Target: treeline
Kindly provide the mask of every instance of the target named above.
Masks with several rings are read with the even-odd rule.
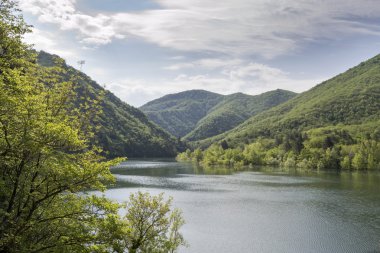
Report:
[[[177,159],[181,161],[192,161],[207,165],[227,165],[231,166],[258,165],[263,165],[280,166],[290,168],[315,169],[344,169],[369,170],[380,169],[380,132],[378,129],[372,132],[355,137],[348,130],[335,127],[328,127],[320,129],[315,129],[305,132],[291,131],[275,136],[275,138],[259,138],[255,142],[236,148],[230,148],[228,142],[225,140],[217,144],[213,144],[207,149],[203,151],[198,148],[193,151],[188,150],[178,155]]]

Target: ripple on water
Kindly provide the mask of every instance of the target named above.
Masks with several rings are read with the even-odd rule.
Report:
[[[273,170],[230,172],[224,170],[206,171],[198,170],[190,165],[156,160],[152,161],[130,161],[113,170],[117,178],[119,186],[106,192],[107,196],[122,202],[127,199],[129,193],[139,190],[148,191],[154,194],[161,192],[174,197],[174,204],[183,210],[186,222],[182,232],[191,246],[186,249],[181,249],[180,253],[206,252],[210,253],[221,252],[288,252],[297,253],[305,252],[340,253],[371,252],[380,251],[380,177],[362,174],[334,173],[297,173]]]

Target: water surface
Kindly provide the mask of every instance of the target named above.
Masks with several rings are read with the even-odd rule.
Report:
[[[172,160],[134,160],[123,163],[112,171],[117,178],[117,185],[106,192],[107,197],[120,201],[126,201],[130,193],[140,190],[156,194],[163,192],[174,199],[174,206],[182,209],[186,223],[181,231],[191,247],[179,249],[181,253],[262,252],[324,252],[329,253],[380,252],[380,174],[373,172],[369,173],[357,172],[311,172],[283,171],[279,169],[269,168],[233,170],[219,167],[211,168],[202,168],[185,163],[178,163]]]

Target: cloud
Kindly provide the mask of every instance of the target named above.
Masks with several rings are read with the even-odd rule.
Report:
[[[282,71],[282,70],[258,63],[248,62],[242,62],[241,64],[226,66],[221,71],[214,74],[200,74],[192,75],[180,74],[175,78],[168,80],[169,79],[158,80],[152,83],[145,80],[137,79],[121,79],[109,85],[109,89],[117,94],[123,100],[135,106],[139,106],[151,100],[167,94],[194,89],[205,89],[207,86],[207,90],[223,94],[229,94],[239,92],[247,93],[253,95],[280,88],[300,92],[304,91],[325,80],[324,78],[314,79],[295,79],[290,77],[288,73]]]
[[[34,48],[38,50],[44,50],[53,54],[56,54],[64,58],[70,58],[74,56],[74,52],[71,50],[72,51],[66,50],[62,50],[58,49],[60,48],[57,43],[57,39],[55,35],[49,32],[45,31],[43,31],[34,27],[33,26],[31,34],[30,32],[24,35],[24,41],[29,44],[34,45]]]
[[[206,58],[198,60],[187,62],[183,62],[164,67],[164,69],[169,70],[173,70],[190,69],[188,68],[194,69],[198,68],[212,70],[229,66],[239,65],[243,62],[241,59],[237,59],[217,58]]]
[[[73,30],[77,32],[80,41],[85,44],[94,45],[101,45],[109,43],[115,39],[137,37],[160,46],[183,51],[205,51],[216,52],[228,55],[258,55],[268,58],[272,58],[292,51],[298,48],[303,44],[318,39],[334,39],[350,35],[380,35],[380,27],[376,19],[380,18],[380,5],[378,0],[337,0],[333,1],[307,0],[300,1],[288,0],[279,1],[275,0],[227,0],[216,2],[212,0],[154,0],[162,8],[135,12],[101,13],[94,15],[87,14],[76,9],[76,0],[21,0],[21,6],[23,10],[38,16],[40,22],[57,24],[61,30]]]
[[[365,35],[380,36],[380,7],[379,0],[336,0],[332,1],[322,0],[225,0],[221,1],[209,0],[154,0],[161,8],[132,12],[128,11],[88,13],[78,9],[77,0],[19,0],[22,10],[37,17],[40,23],[53,25],[56,30],[50,28],[50,32],[34,29],[34,33],[26,36],[26,41],[36,44],[37,49],[43,49],[70,59],[75,64],[77,57],[92,59],[89,49],[112,43],[114,40],[137,38],[161,47],[172,49],[174,57],[166,58],[164,62],[171,62],[166,66],[157,67],[164,73],[158,73],[156,77],[146,77],[154,80],[124,78],[125,71],[119,73],[115,70],[121,66],[113,65],[101,54],[93,56],[92,60],[101,58],[102,66],[94,67],[89,64],[85,70],[103,81],[115,80],[106,86],[123,100],[136,106],[165,94],[192,89],[205,89],[224,94],[239,92],[257,94],[278,88],[301,92],[322,81],[325,78],[296,78],[283,70],[256,62],[262,57],[272,60],[279,56],[292,54],[303,47],[305,43],[323,40],[345,39],[349,36],[360,36]],[[60,31],[71,31],[81,48],[75,50],[73,45],[66,45],[61,38],[67,34]]]
[[[163,90],[155,88],[153,89],[149,89],[149,84],[145,80],[135,79],[124,79],[117,82],[106,85],[106,88],[118,96],[122,100],[126,102],[131,105],[138,107],[149,101],[162,96],[165,94]]]
[[[110,43],[114,38],[124,38],[124,35],[115,33],[115,28],[111,23],[112,17],[102,14],[98,14],[93,16],[84,14],[75,9],[76,0],[20,0],[20,8],[25,12],[29,12],[38,17],[38,21],[42,23],[50,23],[58,25],[61,30],[73,30],[77,31],[81,43],[94,45],[96,46]]]

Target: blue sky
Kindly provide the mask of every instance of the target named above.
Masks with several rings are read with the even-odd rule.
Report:
[[[20,0],[20,6],[27,22],[34,26],[33,32],[25,37],[26,42],[35,44],[36,48],[60,55],[72,66],[78,67],[77,61],[86,60],[83,71],[129,104],[138,106],[166,94],[192,89],[204,89],[224,94],[239,92],[257,94],[278,88],[301,92],[378,54],[380,47],[380,0],[226,0],[222,1],[208,0]]]

